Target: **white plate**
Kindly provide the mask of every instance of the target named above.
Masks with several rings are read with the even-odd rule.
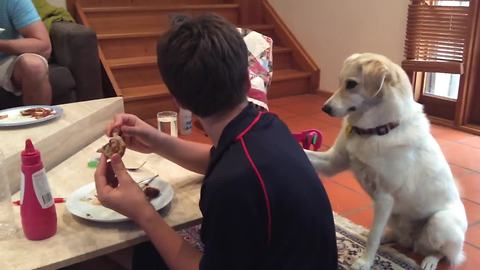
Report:
[[[95,183],[93,182],[79,188],[68,197],[66,201],[66,206],[69,212],[78,217],[92,221],[103,222],[120,222],[129,220],[127,217],[115,211],[98,204],[94,204],[89,198],[92,198],[96,194]],[[157,211],[168,205],[174,197],[174,192],[172,186],[168,183],[157,178],[156,178],[148,185],[160,190],[160,196],[150,201],[151,203]]]
[[[0,115],[8,115],[8,117],[0,120],[0,127],[14,127],[35,124],[51,120],[60,117],[63,113],[63,108],[57,106],[33,105],[31,106],[26,106],[11,108],[3,110],[0,110]],[[54,113],[46,117],[36,119],[30,116],[22,116],[20,112],[32,108],[40,108],[38,107],[52,109]]]

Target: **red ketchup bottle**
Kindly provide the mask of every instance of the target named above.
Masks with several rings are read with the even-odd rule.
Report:
[[[22,165],[21,168],[22,173],[21,176],[21,216],[23,231],[27,239],[32,240],[40,240],[48,238],[54,235],[57,230],[57,219],[55,206],[48,182],[46,173],[41,160],[40,152],[35,149],[30,139],[26,139],[25,150],[21,154]]]

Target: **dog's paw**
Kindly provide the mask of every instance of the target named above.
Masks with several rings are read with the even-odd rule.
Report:
[[[354,263],[351,268],[354,270],[370,270],[373,263],[372,262],[365,259],[366,258],[360,257],[362,258],[357,259]]]
[[[424,270],[435,270],[437,267],[438,263],[440,259],[438,256],[435,256],[431,255],[433,256],[428,256],[424,258],[421,264],[421,269]]]

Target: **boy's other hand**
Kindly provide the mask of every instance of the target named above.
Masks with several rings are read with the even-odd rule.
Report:
[[[118,212],[130,218],[136,222],[142,219],[142,216],[150,213],[155,210],[148,200],[139,186],[131,177],[128,173],[119,155],[114,153],[110,163],[115,174],[118,180],[118,186],[114,188],[107,183],[107,164],[105,155],[102,154],[101,158],[95,173],[95,182],[98,198],[102,205]]]

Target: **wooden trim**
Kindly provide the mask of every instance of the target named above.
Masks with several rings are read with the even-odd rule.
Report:
[[[480,96],[480,91],[478,88],[480,85],[480,80],[478,76],[480,73],[480,64],[478,59],[480,59],[480,4],[476,1],[471,1],[470,4],[473,11],[472,14],[470,37],[468,44],[467,42],[468,47],[466,61],[466,72],[464,80],[464,85],[461,97],[462,97],[462,104],[457,109],[457,114],[459,115],[457,123],[462,126],[470,124],[474,121],[475,115],[477,114],[480,120],[480,110],[478,110],[478,104],[475,104],[475,98]]]
[[[473,94],[473,89],[471,89],[472,80],[475,76],[471,75],[474,56],[474,43],[476,36],[474,23],[478,20],[478,1],[469,1],[469,8],[470,16],[468,17],[469,21],[467,25],[468,26],[467,35],[464,47],[464,64],[465,72],[460,76],[460,80],[456,106],[455,113],[455,126],[460,127],[466,123],[467,109],[472,100]]]
[[[461,62],[434,62],[428,61],[408,60],[404,60],[401,65],[404,70],[409,70],[419,72],[434,72],[449,73],[464,74],[464,64]]]
[[[67,9],[71,15],[75,17],[76,15],[76,1],[78,0],[66,0],[66,5]]]
[[[267,0],[263,0],[262,3],[263,3],[265,20],[268,24],[274,25],[275,32],[280,39],[285,42],[287,46],[292,48],[292,54],[296,63],[304,70],[305,70],[312,74],[310,80],[310,91],[312,92],[318,90],[319,86],[320,76],[320,70],[314,61],[298,41],[282,20],[271,5]]]
[[[459,129],[455,126],[454,121],[453,121],[446,119],[429,115],[427,115],[428,120],[429,118],[430,123],[442,126],[448,127],[454,129]]]
[[[470,124],[466,124],[468,125],[463,125],[458,128],[459,130],[470,133],[476,135],[480,135],[480,125]]]
[[[450,121],[454,121],[455,117],[456,101],[435,96],[427,95],[422,93],[420,96],[419,102],[424,104],[424,110],[428,115],[436,117],[440,117]]]

